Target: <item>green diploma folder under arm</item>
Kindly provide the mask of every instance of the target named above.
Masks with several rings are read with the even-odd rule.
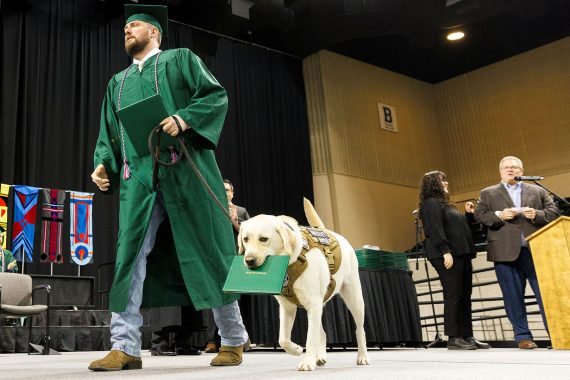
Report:
[[[124,128],[128,139],[139,157],[143,157],[149,155],[148,138],[152,130],[164,119],[169,116],[164,102],[160,94],[156,94],[118,110],[116,113]],[[161,141],[160,145],[163,149],[172,146],[178,146],[176,139],[168,134],[163,133],[160,137]]]
[[[280,294],[282,289],[283,283],[289,262],[289,256],[268,256],[263,265],[255,269],[249,269],[244,262],[243,256],[235,256],[231,266],[223,288],[223,292],[228,293],[265,294]]]

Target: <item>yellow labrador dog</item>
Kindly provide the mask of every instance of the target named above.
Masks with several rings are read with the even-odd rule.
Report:
[[[298,371],[313,371],[316,365],[324,365],[326,361],[326,337],[321,320],[327,289],[330,298],[339,293],[355,320],[358,348],[357,365],[369,365],[364,327],[364,304],[359,276],[357,259],[354,250],[345,238],[333,232],[327,231],[337,239],[340,250],[340,264],[331,279],[327,257],[317,248],[311,248],[307,253],[303,253],[306,261],[306,269],[301,273],[292,286],[299,305],[306,309],[308,318],[308,326],[305,355],[298,365]],[[301,259],[300,255],[304,244],[300,228],[294,219],[286,216],[258,215],[242,223],[238,238],[239,251],[244,255],[245,264],[252,269],[263,264],[268,255],[288,255],[290,265]],[[276,296],[280,306],[280,321],[279,344],[288,354],[301,355],[303,351],[302,347],[291,341],[291,332],[297,309],[297,304],[291,302],[289,297],[282,295]],[[305,214],[311,226],[324,229],[323,223],[310,202],[305,198],[304,203]]]

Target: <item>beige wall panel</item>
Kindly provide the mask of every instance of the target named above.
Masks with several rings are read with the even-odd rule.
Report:
[[[361,247],[365,244],[376,245],[385,250],[401,252],[415,246],[415,225],[413,221],[412,212],[417,206],[417,190],[413,188],[378,182],[360,178],[335,174],[333,178],[336,196],[332,201],[336,224],[336,231],[346,237],[355,248]]]
[[[311,135],[319,134],[322,128],[328,128],[328,137],[332,172],[415,187],[423,173],[434,168],[443,166],[443,147],[440,141],[441,130],[438,124],[432,85],[416,80],[326,51],[321,51],[304,61],[305,86],[308,98],[323,96],[325,106],[317,110],[310,110],[309,113],[320,117],[310,116]],[[381,130],[377,103],[384,103],[395,107],[399,133]],[[320,102],[313,99],[308,99],[309,106]],[[321,87],[314,83],[321,81]]]
[[[570,37],[542,47],[441,83],[434,87],[439,119],[445,132],[442,136],[448,151],[448,175],[453,179],[454,191],[465,192],[482,188],[498,182],[498,163],[503,156],[516,155],[525,162],[525,174],[549,175],[570,171],[570,116],[570,68]]]
[[[353,245],[374,244],[388,250],[403,250],[413,245],[415,239],[409,214],[417,202],[417,187],[422,174],[435,168],[448,173],[453,199],[461,210],[465,200],[478,198],[480,189],[499,182],[498,163],[503,156],[513,154],[524,160],[525,174],[547,176],[542,183],[562,196],[570,196],[570,55],[570,37],[438,84],[432,85],[323,50],[303,61],[308,106],[316,205],[326,224],[347,236]],[[399,133],[381,130],[377,107],[378,102],[395,106]]]

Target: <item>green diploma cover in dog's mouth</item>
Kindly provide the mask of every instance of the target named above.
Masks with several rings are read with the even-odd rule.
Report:
[[[235,256],[231,266],[223,288],[223,292],[228,293],[261,294],[280,294],[287,270],[290,256],[270,256],[266,258],[264,263],[259,268],[251,269],[245,265],[243,256]]]

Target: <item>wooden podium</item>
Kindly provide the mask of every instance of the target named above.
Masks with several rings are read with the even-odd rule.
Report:
[[[562,216],[526,238],[530,245],[535,267],[552,344],[554,349],[570,349],[570,217]]]

